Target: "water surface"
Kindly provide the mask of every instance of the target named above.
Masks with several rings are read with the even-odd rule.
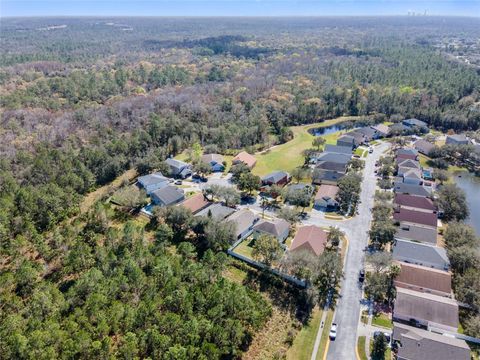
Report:
[[[480,177],[475,176],[473,173],[465,172],[459,172],[454,175],[455,182],[459,187],[465,191],[470,212],[470,217],[465,221],[475,229],[478,236],[480,236]]]

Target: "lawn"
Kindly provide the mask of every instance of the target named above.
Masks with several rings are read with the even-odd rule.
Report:
[[[297,360],[310,359],[313,349],[318,329],[319,328],[322,315],[322,311],[316,307],[312,313],[312,315],[308,323],[303,326],[301,330],[296,336],[293,342],[292,346],[288,351],[286,355],[287,360]]]
[[[322,334],[318,351],[316,358],[316,360],[323,360],[326,349],[327,343],[329,341],[329,333],[333,318],[334,313],[333,310],[328,310],[327,316],[325,321],[324,330]]]
[[[249,258],[252,258],[253,245],[254,241],[252,237],[248,237],[239,244],[233,251],[241,255],[245,256]]]
[[[234,282],[238,284],[243,284],[244,281],[248,274],[244,271],[234,266],[228,266],[224,272],[223,271],[223,276]]]
[[[389,329],[391,329],[393,328],[391,319],[386,315],[382,313],[380,313],[378,314],[373,316],[372,321],[372,325],[381,327]]]
[[[366,337],[364,336],[360,336],[359,338],[358,336],[357,346],[359,358],[362,360],[368,360],[366,353],[366,345],[365,347]]]
[[[295,126],[291,128],[294,134],[294,138],[289,142],[273,147],[269,150],[256,154],[257,163],[252,172],[257,175],[264,176],[276,170],[284,170],[289,172],[299,166],[303,165],[304,161],[304,157],[302,153],[305,149],[312,148],[312,142],[315,137],[308,132],[309,129],[321,127],[327,127],[341,122],[356,119],[348,117],[343,117],[335,119],[329,120],[320,123],[312,124],[304,126]],[[336,140],[342,131],[325,135],[326,142],[330,144],[335,144]]]

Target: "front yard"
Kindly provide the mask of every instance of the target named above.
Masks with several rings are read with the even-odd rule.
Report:
[[[372,325],[389,329],[392,329],[393,327],[391,319],[385,314],[383,313],[379,313],[375,315],[374,315],[372,319]]]

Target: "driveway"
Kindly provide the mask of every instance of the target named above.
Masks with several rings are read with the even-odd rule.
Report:
[[[371,209],[373,206],[374,197],[376,186],[376,178],[374,173],[375,167],[375,163],[389,147],[390,143],[382,143],[381,145],[374,147],[374,152],[369,154],[365,160],[365,167],[360,198],[361,202],[358,208],[358,215],[351,219],[339,222],[334,222],[339,228],[345,232],[349,242],[349,247],[346,256],[344,270],[344,278],[341,285],[340,297],[337,304],[334,319],[333,321],[338,325],[336,340],[331,342],[328,350],[327,359],[336,360],[340,359],[345,360],[351,359],[356,360],[355,351],[357,333],[357,329],[360,313],[362,294],[362,290],[359,285],[358,278],[359,271],[364,267],[364,250],[368,243],[368,232],[372,216]],[[322,225],[326,222],[333,223],[327,220],[321,220],[316,218],[311,220],[317,224]]]

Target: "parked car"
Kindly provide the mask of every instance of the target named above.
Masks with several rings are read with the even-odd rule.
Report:
[[[388,345],[389,347],[391,343],[391,335],[388,333],[387,332],[375,331],[374,334],[374,339],[381,334],[383,334],[385,338]]]
[[[361,269],[363,270],[360,270],[359,275],[359,282],[363,283],[365,279],[365,270]]]
[[[329,334],[329,336],[331,340],[335,340],[337,335],[337,325],[336,323],[332,323],[331,328]]]
[[[176,180],[175,183],[175,185],[182,185],[183,184],[182,180]]]
[[[370,154],[373,153],[374,150],[371,146],[368,151]]]

